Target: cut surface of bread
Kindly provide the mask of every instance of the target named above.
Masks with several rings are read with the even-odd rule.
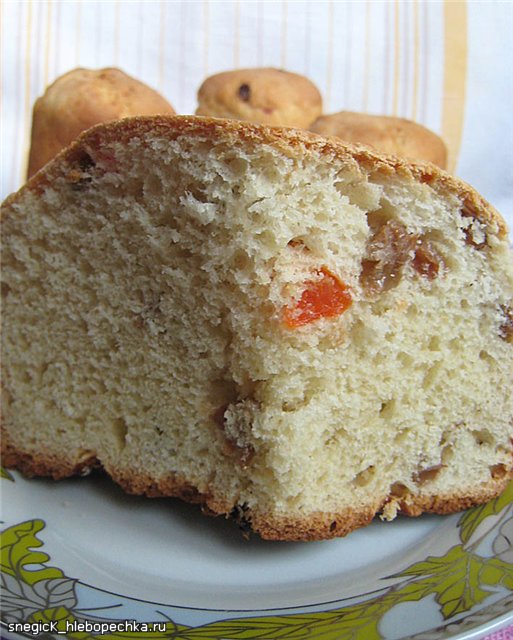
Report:
[[[303,132],[197,117],[133,118],[90,129],[2,206],[2,447],[5,464],[28,473],[62,478],[99,465],[130,493],[177,497],[202,504],[212,513],[229,515],[267,539],[312,540],[341,536],[370,522],[376,512],[390,520],[398,513],[453,512],[490,499],[504,488],[513,470],[513,268],[504,221],[473,189],[431,165],[417,165]]]

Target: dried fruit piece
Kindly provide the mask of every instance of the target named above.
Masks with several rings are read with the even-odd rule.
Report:
[[[417,237],[408,233],[405,226],[398,222],[389,220],[374,233],[369,242],[367,249],[367,258],[362,261],[362,270],[360,276],[360,281],[364,289],[371,293],[379,293],[390,290],[399,284],[403,267],[410,258],[417,241]]]
[[[499,330],[499,336],[507,342],[513,342],[513,310],[509,307],[505,305],[501,305],[501,311],[504,317],[504,322],[500,325]]]
[[[224,453],[235,459],[242,469],[248,468],[255,455],[255,450],[250,440],[253,416],[256,407],[256,403],[250,399],[246,399],[234,404],[223,405],[213,414],[212,418],[217,425],[221,428],[224,438]]]
[[[432,280],[439,274],[440,268],[444,266],[444,262],[443,258],[440,254],[428,240],[424,238],[417,239],[417,248],[416,248],[412,263],[413,268],[422,276]]]
[[[284,321],[287,327],[293,329],[310,323],[322,318],[328,318],[337,316],[345,312],[352,305],[352,298],[348,287],[326,268],[322,267],[316,273],[318,277],[305,282],[305,287],[300,298],[293,307],[286,307],[284,311]]]
[[[365,291],[373,294],[385,292],[397,286],[401,279],[403,270],[406,264],[411,264],[415,271],[421,276],[433,281],[445,264],[442,256],[427,238],[408,232],[405,226],[395,220],[389,220],[376,229],[370,239],[367,249],[367,256],[362,262],[362,270],[360,276],[360,282]]]
[[[226,438],[226,444],[225,442],[224,452],[230,456],[235,458],[242,469],[246,469],[250,464],[254,457],[255,453],[254,448],[250,445],[241,446],[238,442]]]
[[[242,101],[247,102],[250,100],[251,94],[250,86],[247,84],[241,84],[238,90],[238,94],[240,98]]]

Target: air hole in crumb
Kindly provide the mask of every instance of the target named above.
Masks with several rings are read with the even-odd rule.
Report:
[[[428,349],[431,351],[439,351],[441,342],[439,337],[437,336],[432,336],[428,344]]]
[[[287,413],[296,411],[300,405],[295,401],[284,401],[283,403],[282,401],[281,409],[282,411]]]
[[[257,235],[258,241],[263,245],[270,249],[276,249],[276,239],[274,235],[271,231],[265,230],[258,234]]]
[[[507,469],[505,465],[501,463],[500,463],[490,467],[490,472],[493,479],[500,479],[504,478],[507,474]]]
[[[96,452],[90,449],[81,449],[78,453],[76,461],[77,464],[82,464],[86,462],[93,462],[96,457]]]
[[[439,443],[440,446],[443,446],[447,441],[447,434],[444,432],[440,438]]]
[[[380,417],[386,419],[390,418],[394,415],[396,406],[396,402],[394,399],[390,399],[390,400],[382,402],[380,408],[379,413]]]
[[[149,173],[146,177],[144,184],[144,189],[146,193],[152,196],[158,196],[162,195],[163,189],[162,180],[157,175],[153,173]]]
[[[461,351],[461,347],[463,343],[464,345],[464,340],[460,337],[456,337],[451,340],[448,344],[449,347],[452,351],[457,352]]]
[[[434,480],[439,474],[439,473],[444,466],[445,465],[440,464],[434,465],[425,469],[420,470],[415,474],[413,479],[417,484],[421,485]]]
[[[400,444],[407,440],[410,434],[411,430],[409,429],[403,429],[395,436],[394,441],[395,444]]]
[[[480,430],[474,430],[471,432],[477,445],[495,445],[495,440],[493,436],[488,429],[482,429]]]
[[[424,376],[422,384],[422,389],[428,389],[432,387],[437,380],[439,371],[441,367],[441,363],[437,362],[432,366],[428,368]]]
[[[114,420],[112,424],[112,431],[119,445],[122,449],[126,444],[126,440],[128,429],[125,419],[123,417],[119,417]]]
[[[337,521],[333,521],[330,525],[330,532],[332,532],[336,530],[337,526]]]
[[[390,495],[394,497],[402,498],[407,496],[409,493],[409,489],[402,483],[397,482],[392,484],[390,490]]]
[[[248,168],[248,161],[244,158],[237,156],[226,161],[227,166],[233,171],[235,175],[246,175]],[[240,186],[236,185],[232,188],[232,193],[236,194],[240,194],[242,191]]]
[[[96,163],[93,159],[90,154],[83,150],[82,150],[77,158],[77,162],[79,167],[81,171],[85,172],[89,170],[94,167]]]
[[[243,270],[247,269],[251,263],[250,259],[248,255],[245,251],[239,250],[235,252],[232,261],[233,265],[236,269]]]
[[[382,227],[391,220],[390,215],[383,209],[380,209],[368,212],[367,211],[366,215],[368,227],[372,230],[376,231]]]
[[[417,316],[418,316],[419,312],[418,306],[414,304],[410,304],[406,312],[406,314],[409,318],[413,318]]]
[[[125,179],[123,183],[123,187],[126,193],[131,195],[137,200],[142,200],[144,196],[144,188],[143,181],[137,177],[132,179]]]
[[[95,269],[92,265],[92,264],[85,260],[81,260],[80,263],[80,270],[83,275],[88,276],[89,276],[95,273]]]
[[[375,466],[371,465],[365,469],[357,474],[354,479],[353,483],[359,486],[364,487],[368,485],[372,480],[375,475]]]
[[[445,465],[446,464],[450,461],[451,461],[454,456],[453,446],[449,444],[445,445],[442,451],[441,458],[441,463]]]
[[[492,365],[496,365],[496,360],[485,350],[481,350],[479,354],[480,361],[481,360],[487,362]]]
[[[400,362],[403,367],[407,368],[411,367],[413,363],[413,359],[410,355],[405,352],[400,352],[397,356],[398,361]]]

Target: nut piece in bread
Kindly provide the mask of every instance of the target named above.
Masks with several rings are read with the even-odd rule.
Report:
[[[473,189],[430,164],[418,165],[294,129],[269,128],[241,122],[179,116],[125,119],[90,129],[2,206],[2,415],[3,464],[31,474],[65,477],[99,465],[130,493],[178,497],[204,504],[210,512],[229,515],[267,539],[314,540],[343,535],[369,522],[377,512],[390,520],[396,513],[453,512],[490,499],[504,488],[513,471],[513,265],[504,220]]]
[[[359,143],[369,145],[384,153],[392,154],[409,159],[432,162],[445,170],[447,163],[447,151],[444,141],[436,134],[422,125],[407,119],[390,116],[383,116],[345,111],[329,115],[324,115],[318,118],[310,127],[311,131],[326,136],[335,136],[349,143]]]
[[[159,93],[115,67],[96,70],[77,68],[59,77],[46,90],[43,96],[36,100],[33,111],[31,142],[27,174],[29,178],[59,152],[63,148],[72,142],[82,131],[96,124],[126,117],[139,115],[176,114],[173,108]]]
[[[204,81],[198,92],[198,102],[197,115],[244,120],[268,125],[307,128],[322,112],[322,97],[316,86],[304,76],[276,68],[252,68],[224,72],[211,76]]]

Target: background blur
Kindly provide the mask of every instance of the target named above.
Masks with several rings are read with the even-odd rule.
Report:
[[[206,75],[237,67],[274,66],[304,74],[316,83],[323,94],[326,114],[344,109],[402,116],[422,123],[443,136],[450,149],[450,170],[471,183],[501,211],[513,228],[513,37],[513,2],[447,0],[267,1],[176,1],[4,0],[0,6],[1,73],[1,198],[19,187],[24,180],[29,142],[32,104],[54,78],[75,67],[118,67],[160,91],[179,113],[193,113],[196,107],[196,92]]]

